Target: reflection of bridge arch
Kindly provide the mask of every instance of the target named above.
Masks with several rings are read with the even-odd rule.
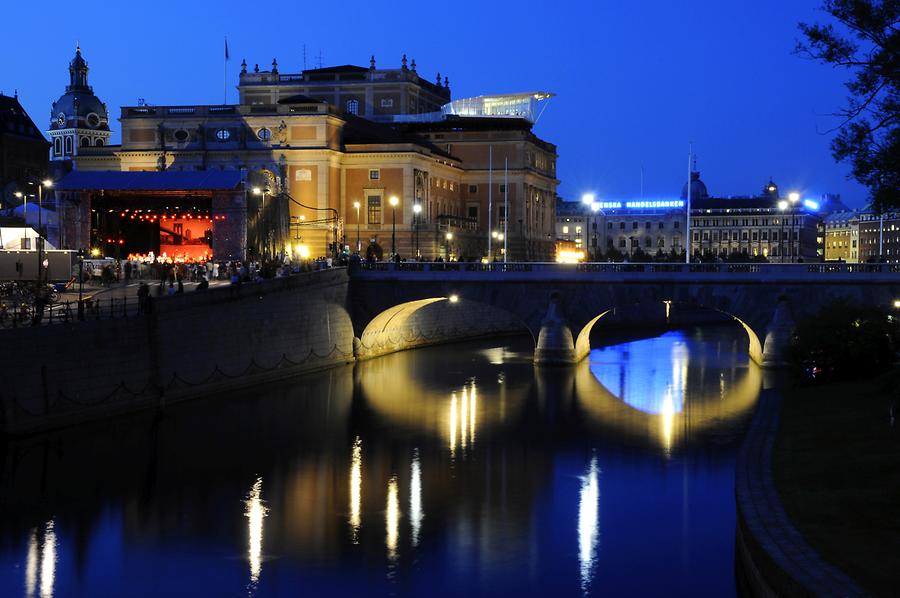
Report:
[[[759,336],[755,330],[742,319],[733,314],[721,309],[709,308],[701,305],[697,305],[692,307],[715,312],[725,315],[741,325],[747,334],[749,342],[748,352],[751,359],[758,364],[763,364],[763,346]],[[580,330],[575,341],[575,358],[578,362],[588,356],[591,350],[590,339],[593,328],[602,318],[615,312],[615,307],[606,309],[589,320]],[[662,304],[667,304],[667,311],[672,302],[663,300]]]
[[[575,397],[592,424],[613,428],[620,432],[657,437],[663,448],[668,451],[678,443],[679,430],[688,430],[692,433],[703,433],[746,415],[754,406],[762,384],[762,370],[752,362],[745,368],[735,368],[736,374],[727,387],[723,384],[718,393],[696,394],[686,398],[685,392],[688,375],[688,355],[673,352],[671,362],[671,385],[659,388],[641,389],[630,396],[617,396],[616,381],[607,380],[608,388],[599,378],[598,368],[588,360],[583,360],[576,366],[574,378]],[[617,385],[619,394],[628,395],[624,382]]]
[[[366,326],[361,335],[357,355],[362,359],[419,347],[480,337],[530,332],[529,328],[518,316],[505,310],[481,302],[460,299],[454,295],[449,297],[436,297],[413,300],[389,307],[374,317]]]

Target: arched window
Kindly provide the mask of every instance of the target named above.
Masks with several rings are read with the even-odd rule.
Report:
[[[87,137],[82,137],[80,143],[81,147],[89,147],[90,145],[90,139]]]
[[[62,141],[60,137],[55,137],[54,140],[54,154],[58,156],[62,154]]]
[[[352,99],[346,102],[346,108],[347,112],[354,115],[358,115],[359,104],[358,100]]]
[[[73,152],[73,137],[69,136],[68,135],[65,139],[65,154],[72,154]]]
[[[95,144],[95,146],[100,147],[104,145],[104,140],[101,138],[97,138]]]

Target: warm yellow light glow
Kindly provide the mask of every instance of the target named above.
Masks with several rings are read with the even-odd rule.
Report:
[[[298,245],[297,248],[297,252],[301,259],[308,259],[310,256],[310,251],[308,245]]]
[[[53,181],[49,179],[46,179],[42,181],[43,186],[47,188],[49,188],[53,186]]]
[[[37,529],[33,528],[29,536],[27,556],[26,556],[25,579],[26,598],[33,598],[37,585],[37,571],[39,558],[38,551],[38,540]]]
[[[471,387],[469,396],[470,402],[469,431],[471,444],[474,445],[475,440],[476,418],[477,418],[476,411],[477,406],[476,403],[476,390],[474,382]]]
[[[594,203],[595,199],[595,195],[591,193],[587,193],[582,196],[582,203],[586,205],[590,205]]]
[[[900,300],[896,300],[893,302],[894,308],[899,309],[900,309]]]
[[[422,503],[421,467],[418,448],[414,450],[411,467],[410,496],[410,518],[412,538],[412,546],[418,546],[421,524],[424,514]]]
[[[23,193],[19,191],[15,192],[14,191],[14,196],[20,199],[23,197]]]
[[[463,387],[462,396],[460,403],[460,440],[461,448],[465,453],[468,437],[467,433],[468,429],[468,420],[469,402],[467,389]]]
[[[392,476],[388,482],[387,504],[385,516],[386,530],[386,543],[388,558],[392,560],[397,559],[397,554],[399,522],[400,511],[399,511],[398,488],[397,476]]]
[[[391,196],[389,200],[389,202],[392,207],[396,207],[399,203],[399,199],[395,196]]]
[[[353,445],[351,461],[350,482],[350,523],[352,540],[355,545],[359,543],[358,535],[361,524],[361,499],[362,477],[362,453],[361,440],[358,436]]]
[[[661,432],[664,450],[668,455],[671,451],[673,438],[673,433],[675,413],[675,408],[671,389],[667,389],[662,400],[660,416],[661,424]]]
[[[447,232],[445,236],[445,237],[448,241],[453,239],[453,233],[451,232]]]
[[[457,422],[457,396],[455,392],[451,394],[449,421],[449,445],[451,454],[451,458],[455,454],[456,444]]]
[[[422,208],[421,204],[417,203],[415,205],[414,203],[413,210],[415,214],[417,214],[421,213],[422,209]]]
[[[670,319],[672,301],[670,300],[665,300],[664,302],[665,306],[666,322],[668,323]]]
[[[252,193],[255,195],[260,195],[262,192],[261,188],[257,187],[253,187],[252,189]]]
[[[788,202],[782,200],[778,202],[778,207],[781,211],[786,210],[788,206]]]
[[[496,231],[492,231],[492,237],[496,239],[498,237],[499,233]]]
[[[353,207],[358,210],[360,209],[361,205],[359,201],[355,201],[353,204]]]
[[[258,581],[261,573],[262,557],[263,525],[263,520],[267,515],[268,510],[265,506],[261,498],[262,479],[258,478],[251,488],[245,503],[245,515],[248,519],[248,555],[250,566],[250,581],[254,586]]]
[[[581,487],[579,495],[578,528],[579,559],[582,592],[587,593],[592,577],[596,548],[599,536],[599,471],[596,456],[592,458],[586,475],[581,478]]]
[[[800,194],[797,192],[791,192],[788,197],[791,202],[795,203],[799,201],[800,199]]]
[[[450,303],[457,303],[459,299],[458,295],[454,294],[453,294],[449,296],[448,299]]]
[[[581,250],[560,249],[558,251],[556,261],[559,263],[576,263],[584,261],[585,257],[585,252]]]
[[[56,538],[54,521],[50,520],[45,524],[43,546],[41,559],[40,582],[40,594],[41,598],[52,598],[54,592],[55,578],[55,569],[57,557],[57,538]]]
[[[98,257],[102,254],[100,249],[95,247],[91,249],[90,253],[92,257]]]

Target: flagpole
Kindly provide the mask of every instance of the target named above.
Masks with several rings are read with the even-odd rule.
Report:
[[[508,198],[508,192],[509,188],[508,179],[508,156],[504,162],[504,220],[504,246],[503,250],[504,256],[503,262],[507,263],[508,247],[508,223],[509,219]]]
[[[227,62],[229,57],[228,52],[227,40],[227,36],[223,39],[225,39],[225,49],[223,63],[223,105],[227,105]]]
[[[688,170],[688,177],[686,203],[686,238],[685,263],[689,264],[691,260],[691,197],[692,175],[692,143],[689,143]]]
[[[488,203],[488,222],[487,231],[488,247],[487,258],[489,264],[492,260],[493,256],[492,251],[492,145],[489,145],[489,170]]]

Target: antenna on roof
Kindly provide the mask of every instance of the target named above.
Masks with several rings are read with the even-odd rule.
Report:
[[[323,54],[321,49],[319,50],[318,59],[318,68],[323,68]]]

